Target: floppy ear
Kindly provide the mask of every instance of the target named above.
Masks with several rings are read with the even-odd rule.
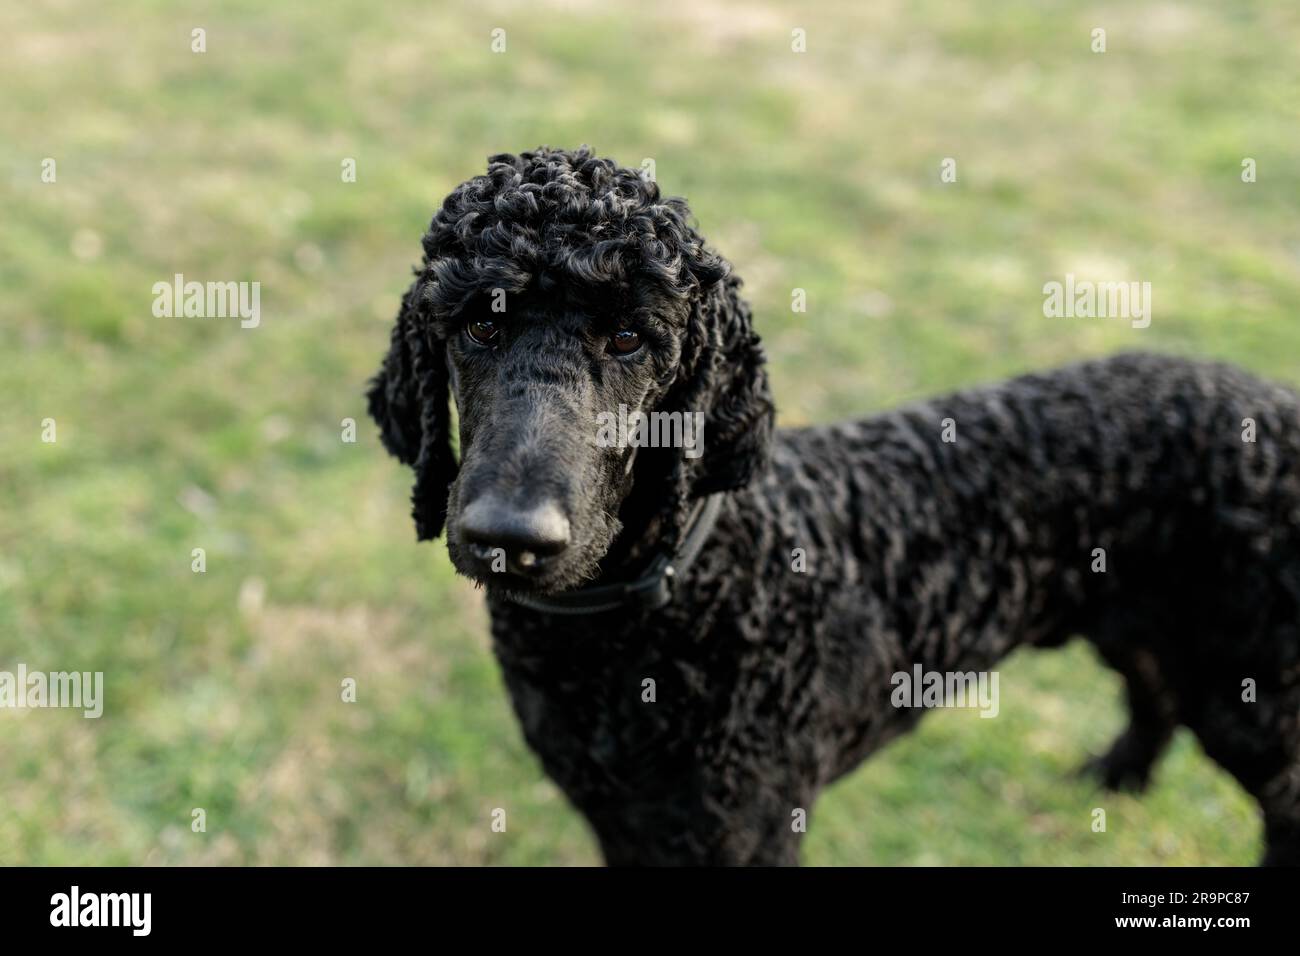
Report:
[[[422,281],[417,279],[403,296],[401,309],[391,335],[390,349],[368,391],[368,410],[380,428],[382,440],[389,453],[415,469],[416,481],[412,494],[413,516],[420,541],[438,537],[446,521],[448,491],[459,469],[450,444],[449,377],[444,344],[426,330],[417,310]]]
[[[740,280],[728,275],[704,288],[692,307],[683,348],[681,376],[685,376],[684,389],[673,405],[686,412],[704,412],[703,454],[686,474],[690,498],[745,487],[766,466],[770,453],[774,416],[774,407],[765,368],[766,359],[747,304],[739,295]]]

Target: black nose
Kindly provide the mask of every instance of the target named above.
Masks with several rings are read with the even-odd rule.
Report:
[[[476,558],[488,562],[503,558],[509,570],[526,574],[536,572],[550,559],[562,553],[569,545],[570,529],[568,520],[556,503],[547,501],[521,509],[512,506],[491,493],[477,497],[463,510],[459,522],[459,529],[468,549]]]

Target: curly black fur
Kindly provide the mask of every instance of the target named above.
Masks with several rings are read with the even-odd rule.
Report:
[[[929,671],[985,671],[1018,645],[1053,646],[1082,633],[1127,680],[1132,724],[1096,766],[1110,786],[1141,786],[1175,726],[1183,723],[1262,805],[1269,863],[1300,863],[1300,399],[1228,366],[1137,354],[1090,362],[922,403],[860,422],[775,432],[762,352],[737,280],[692,227],[685,203],[586,149],[493,156],[487,173],[456,188],[434,217],[370,404],[388,450],[415,469],[414,514],[420,538],[437,537],[445,522],[455,566],[486,585],[495,649],[526,737],[551,775],[592,824],[609,863],[796,863],[800,834],[791,821],[828,784],[917,720],[919,711],[891,706],[891,675],[920,663]],[[650,555],[677,545],[693,500],[714,491],[728,494],[708,544],[666,609],[561,619],[511,603],[511,592],[567,590],[586,581],[635,577]],[[463,546],[457,523],[465,502],[489,490],[518,504],[557,501],[572,527],[571,547],[540,575],[494,574]],[[601,449],[591,441],[593,415],[622,403],[645,410],[701,410],[706,416],[704,456],[694,461],[671,449]],[[630,324],[646,344],[629,359],[605,351],[610,330]],[[490,313],[505,326],[489,348],[473,344],[464,325]],[[448,392],[460,409],[460,472],[451,448]],[[496,289],[510,302],[504,316],[486,311]],[[1256,682],[1257,702],[1242,701],[1244,680]],[[1242,441],[1245,418],[1256,421],[1256,441]],[[1094,548],[1105,549],[1106,571],[1094,571]],[[655,702],[644,701],[644,680],[655,680]],[[944,419],[952,419],[956,441],[943,441]]]

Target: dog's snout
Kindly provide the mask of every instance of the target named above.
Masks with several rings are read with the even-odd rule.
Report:
[[[521,573],[531,573],[539,569],[547,560],[561,554],[569,546],[570,526],[567,517],[555,502],[547,501],[524,508],[516,508],[493,494],[478,497],[464,509],[459,522],[459,530],[470,551],[481,560],[490,561],[503,554],[511,570]]]

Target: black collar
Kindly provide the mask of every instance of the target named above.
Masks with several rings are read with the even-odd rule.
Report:
[[[591,615],[624,608],[655,610],[664,607],[672,600],[675,578],[687,571],[702,548],[717,519],[723,499],[723,494],[715,494],[701,500],[695,508],[680,548],[675,555],[659,554],[651,563],[645,573],[632,581],[587,587],[546,596],[525,594],[510,594],[508,600],[525,607],[558,615]]]

